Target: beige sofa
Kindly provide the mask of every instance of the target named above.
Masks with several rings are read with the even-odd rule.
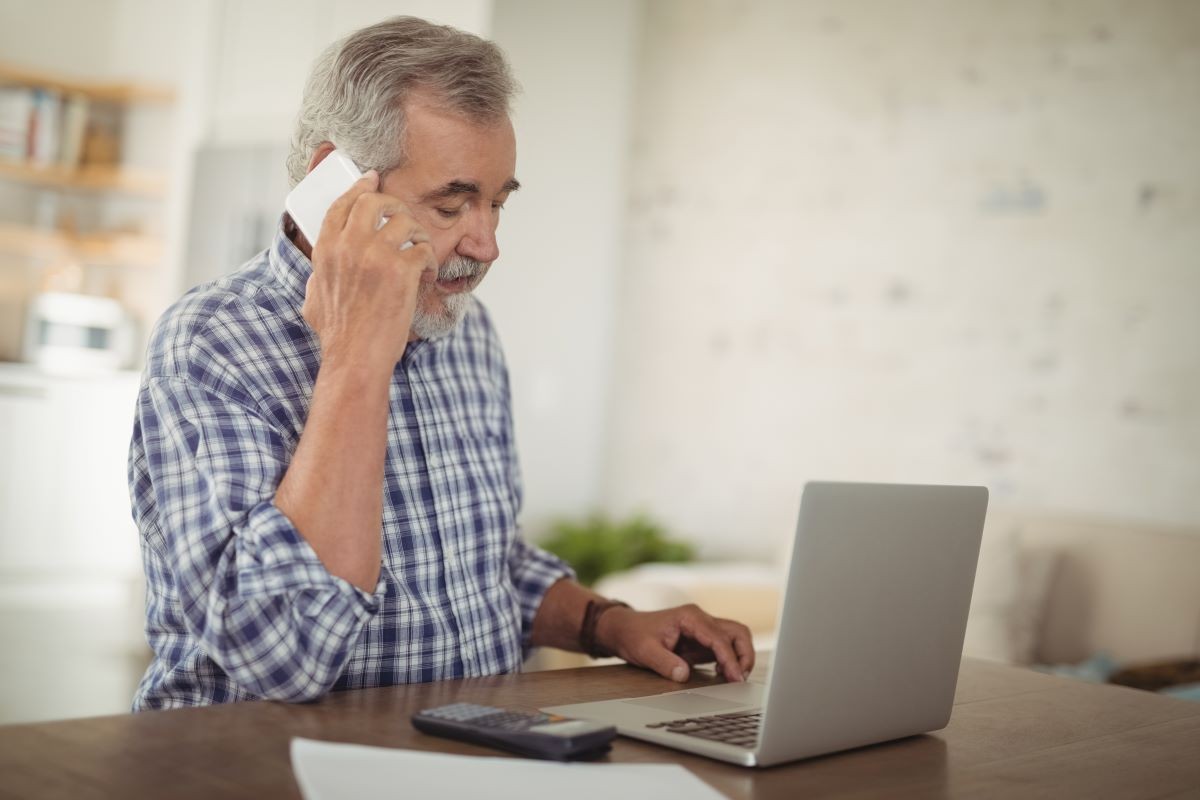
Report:
[[[1197,654],[1200,649],[1200,527],[1173,527],[1130,522],[996,510],[990,513],[981,553],[965,649],[968,655],[1013,663],[1075,663],[1101,652],[1124,665]],[[742,620],[752,628],[759,643],[771,645],[784,570],[782,558],[778,564],[733,564],[647,565],[603,579],[596,587],[601,593],[626,600],[636,608],[651,609],[695,602],[716,615]],[[530,662],[529,669],[571,666],[587,662],[581,657],[541,653]]]
[[[1013,518],[1021,548],[1027,552],[1045,552],[1058,556],[1042,610],[1034,656],[1040,663],[1071,663],[1102,651],[1120,663],[1127,664],[1198,654],[1200,650],[1200,527],[1166,526],[1091,519],[1030,515]]]

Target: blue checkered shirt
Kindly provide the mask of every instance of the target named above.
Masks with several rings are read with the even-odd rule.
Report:
[[[153,331],[139,397],[129,463],[130,488],[147,581],[146,635],[155,655],[134,697],[135,711],[261,698],[303,701],[336,690],[504,673],[519,669],[537,608],[550,584],[572,572],[561,560],[522,541],[516,519],[521,500],[507,373],[501,349],[487,314],[477,302],[450,337],[410,344],[393,374],[383,495],[381,576],[373,594],[330,574],[301,534],[273,503],[274,495],[301,437],[320,362],[319,342],[299,314],[312,264],[279,230],[270,248],[228,277],[189,292],[166,312]]]

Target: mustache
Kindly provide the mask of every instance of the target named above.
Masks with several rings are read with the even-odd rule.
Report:
[[[452,280],[465,277],[474,277],[478,275],[486,268],[482,262],[460,256],[456,256],[440,267],[438,271],[438,280]]]

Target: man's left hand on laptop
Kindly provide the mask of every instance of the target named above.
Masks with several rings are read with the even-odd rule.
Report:
[[[598,621],[596,639],[618,656],[632,664],[650,669],[663,676],[679,682],[688,680],[692,665],[716,661],[718,673],[731,681],[744,681],[753,668],[755,657],[750,630],[740,622],[712,617],[694,604],[659,611],[641,612],[626,608],[613,608]]]

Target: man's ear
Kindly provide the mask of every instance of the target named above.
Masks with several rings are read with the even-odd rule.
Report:
[[[321,163],[328,155],[336,149],[333,143],[329,142],[322,142],[314,151],[311,157],[307,168],[307,172],[312,172],[315,167]]]

